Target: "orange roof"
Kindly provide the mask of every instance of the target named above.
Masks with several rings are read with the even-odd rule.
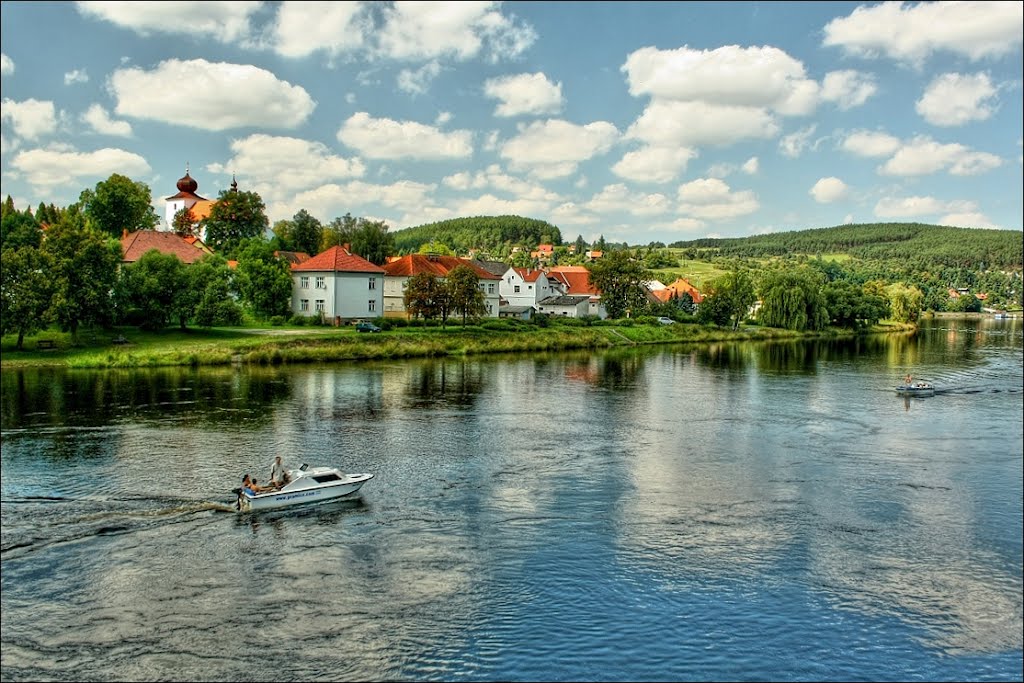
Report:
[[[689,293],[694,303],[701,303],[703,299],[703,295],[687,279],[679,278],[666,287],[665,291],[669,292],[669,298],[678,297],[685,293]],[[661,299],[660,295],[658,298]]]
[[[598,290],[589,283],[589,270],[581,266],[561,266],[547,270],[548,276],[561,281],[566,287],[566,295],[589,295],[593,296],[601,294]]]
[[[335,246],[303,262],[291,265],[292,271],[319,271],[342,272],[361,272],[384,273],[384,269],[361,257],[352,253],[340,246]]]
[[[538,280],[540,275],[544,273],[542,270],[535,268],[514,268],[514,271],[526,282],[534,282]]]
[[[205,219],[209,217],[212,207],[217,203],[214,201],[201,199],[201,201],[197,201],[190,209],[194,217],[197,222]]]
[[[410,254],[387,263],[384,268],[386,275],[396,277],[409,277],[423,273],[429,273],[439,277],[446,277],[451,270],[462,265],[470,267],[479,278],[485,280],[502,280],[501,276],[492,273],[468,260],[450,256],[438,255]]]
[[[297,265],[303,263],[311,258],[309,254],[305,252],[283,251],[278,250],[274,252],[274,256],[285,260],[292,264]]]
[[[183,263],[190,264],[197,261],[211,251],[200,241],[196,240],[192,242],[172,232],[166,232],[150,230],[140,230],[122,236],[121,241],[124,262],[130,263],[138,261],[145,253],[154,249],[164,254],[170,254],[179,258]]]

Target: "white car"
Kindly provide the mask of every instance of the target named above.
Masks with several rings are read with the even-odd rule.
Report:
[[[663,325],[671,325],[675,323],[673,319],[666,317],[658,317],[657,322]]]

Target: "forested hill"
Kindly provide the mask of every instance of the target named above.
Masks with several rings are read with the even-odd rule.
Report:
[[[939,266],[977,270],[1021,270],[1024,259],[1024,236],[1021,231],[960,228],[914,223],[878,223],[874,224],[856,224],[817,229],[760,235],[743,238],[704,239],[674,243],[669,246],[696,250],[705,254],[710,251],[726,257],[744,257],[753,258],[802,254],[811,256],[842,253],[864,260],[900,261],[912,269],[926,270]]]
[[[545,221],[517,216],[506,215],[502,216],[482,216],[458,218],[394,231],[395,245],[399,253],[417,252],[423,244],[438,242],[450,247],[457,253],[465,253],[471,249],[482,249],[494,253],[508,253],[513,246],[523,245],[532,249],[542,243],[561,244],[562,237],[559,228]]]

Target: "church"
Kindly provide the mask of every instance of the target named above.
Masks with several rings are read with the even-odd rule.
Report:
[[[208,216],[216,201],[207,199],[197,194],[198,184],[196,180],[190,176],[188,165],[186,165],[186,174],[178,180],[176,186],[178,191],[175,195],[165,198],[165,224],[158,229],[169,232],[174,232],[174,217],[180,211],[186,208],[190,209],[197,225]],[[233,176],[231,186],[231,192],[237,192],[237,183]],[[205,240],[205,230],[201,229],[197,235],[201,240]]]

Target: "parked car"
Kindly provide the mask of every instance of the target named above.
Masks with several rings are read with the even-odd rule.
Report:
[[[382,331],[380,327],[372,323],[368,322],[359,322],[356,326],[357,332],[366,332],[373,333]]]
[[[663,325],[671,325],[675,323],[673,319],[666,317],[658,317],[657,322]]]

